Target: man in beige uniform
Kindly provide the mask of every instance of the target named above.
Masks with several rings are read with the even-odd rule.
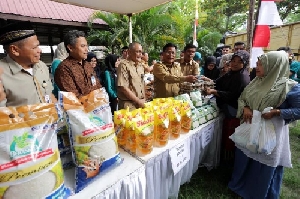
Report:
[[[6,101],[0,104],[2,106],[17,106],[41,103],[49,103],[57,100],[55,98],[52,94],[53,89],[49,74],[48,68],[44,63],[40,61],[40,57],[41,51],[39,47],[39,42],[35,34],[34,30],[31,30],[30,22],[21,22],[23,23],[12,24],[0,29],[0,43],[8,55],[0,61],[0,67],[4,71],[1,77],[5,94],[6,92]]]
[[[153,71],[154,77],[154,86],[155,98],[159,98],[174,97],[178,95],[180,90],[179,84],[182,82],[194,82],[198,79],[197,78],[196,76],[190,75],[184,76],[182,73],[181,68],[179,63],[175,62],[176,51],[177,49],[176,45],[175,45],[171,43],[167,43],[163,48],[163,54],[162,63],[158,63],[154,65]]]
[[[118,107],[119,109],[123,109],[129,107],[130,110],[135,110],[133,109],[144,107],[145,100],[144,79],[143,81],[144,73],[144,68],[141,62],[142,52],[142,47],[138,42],[134,42],[129,45],[128,56],[127,60],[122,59],[117,69],[117,73],[118,81],[117,79],[118,93],[118,100],[119,98]]]
[[[0,67],[0,104],[3,103],[7,102],[3,100],[6,100],[6,95],[4,91],[4,88],[3,88],[1,76],[2,76],[3,71]]]
[[[196,50],[196,46],[195,46],[192,44],[188,44],[184,47],[183,54],[183,58],[181,59],[175,60],[180,63],[182,74],[183,72],[183,76],[194,75],[194,76],[198,76],[199,74],[199,64],[195,61],[193,59],[195,55]]]

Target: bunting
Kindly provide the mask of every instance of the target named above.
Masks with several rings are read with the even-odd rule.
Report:
[[[268,47],[269,45],[271,34],[270,25],[283,25],[283,23],[279,15],[276,4],[275,4],[274,0],[261,0],[260,7],[259,6],[257,25],[256,23],[255,30],[252,45],[251,54],[251,58],[250,67],[252,68],[256,66],[257,58],[259,56],[264,53],[263,48],[264,47]]]

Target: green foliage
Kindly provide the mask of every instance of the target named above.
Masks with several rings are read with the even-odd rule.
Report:
[[[234,30],[244,24],[247,17],[246,12],[248,11],[249,7],[249,1],[224,0],[204,0],[203,5],[203,9],[207,12],[208,18],[207,16],[208,21],[204,22],[203,26],[211,30],[218,31],[223,34],[224,33],[228,30]]]
[[[299,14],[300,12],[299,8],[300,4],[300,1],[298,0],[284,0],[286,1],[281,1],[277,3],[277,7],[278,7],[281,19],[284,20],[291,14]],[[295,22],[297,21],[293,21],[291,22]],[[299,17],[298,20],[299,22]]]

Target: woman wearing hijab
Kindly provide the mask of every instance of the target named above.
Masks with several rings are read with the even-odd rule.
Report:
[[[222,55],[222,59],[221,57],[219,68],[220,72],[220,77],[224,75],[228,72],[229,72],[230,68],[230,63],[233,53],[228,53],[230,54],[226,54]]]
[[[209,95],[212,94],[216,97],[216,101],[218,106],[225,114],[225,118],[223,122],[222,137],[222,153],[222,160],[226,165],[231,166],[233,165],[234,157],[234,153],[235,147],[233,142],[228,137],[233,134],[236,127],[240,125],[240,120],[236,116],[238,105],[238,99],[246,86],[249,84],[250,80],[249,74],[247,68],[249,61],[250,56],[248,52],[244,50],[240,50],[233,54],[230,62],[230,71],[216,80],[216,89],[208,89],[205,93]],[[208,80],[205,77],[204,80]]]
[[[300,119],[300,85],[295,81],[289,79],[289,61],[285,52],[272,51],[261,56],[258,59],[256,70],[256,78],[245,88],[238,101],[238,108],[237,117],[243,118],[244,122],[251,122],[254,109],[261,112],[268,107],[274,107],[271,111],[261,115],[264,119],[271,120],[274,126],[276,137],[276,146],[269,156],[261,153],[254,153],[243,147],[236,146],[234,170],[229,184],[229,188],[244,198],[275,199],[279,198],[280,190],[283,174],[283,167],[292,167],[291,162],[291,155],[289,141],[289,128],[287,123]]]
[[[212,56],[208,56],[205,60],[204,66],[201,71],[201,75],[203,75],[208,78],[212,80],[216,80],[219,76],[220,72],[218,68],[216,66],[216,57]]]
[[[234,53],[231,59],[230,66],[231,70],[227,73],[221,77],[215,80],[216,85],[216,89],[209,89],[205,91],[207,95],[213,94],[216,98],[217,104],[219,108],[224,109],[226,117],[231,118],[235,118],[238,105],[238,99],[244,88],[248,85],[250,81],[249,74],[246,68],[249,63],[249,59],[250,57],[248,51],[242,50]],[[211,79],[205,78],[202,79],[211,81]]]
[[[62,61],[67,58],[69,54],[67,52],[65,47],[64,42],[62,42],[57,45],[57,49],[55,50],[54,59],[51,65],[51,70],[53,77],[55,74],[55,72],[57,68]],[[55,97],[58,98],[58,95],[59,89],[55,82],[53,84],[53,88],[54,88],[52,92]]]
[[[105,64],[106,68],[104,74],[104,84],[107,92],[108,92],[110,103],[112,114],[117,110],[118,99],[117,94],[117,83],[116,85],[117,79],[116,68],[117,68],[119,63],[119,59],[117,55],[111,54],[109,54],[105,59]]]
[[[97,59],[96,54],[95,54],[92,52],[88,52],[87,59],[86,60],[88,63],[89,61],[92,66],[94,69],[97,65]]]

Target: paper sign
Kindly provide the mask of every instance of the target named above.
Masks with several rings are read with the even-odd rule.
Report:
[[[183,142],[177,145],[169,150],[169,155],[171,160],[172,168],[175,176],[184,166],[185,166],[190,159],[190,144],[189,139],[188,139]]]
[[[207,145],[208,144],[210,143],[213,137],[214,131],[214,127],[212,124],[210,127],[206,128],[203,132],[201,136],[201,140],[202,148],[204,149]]]

